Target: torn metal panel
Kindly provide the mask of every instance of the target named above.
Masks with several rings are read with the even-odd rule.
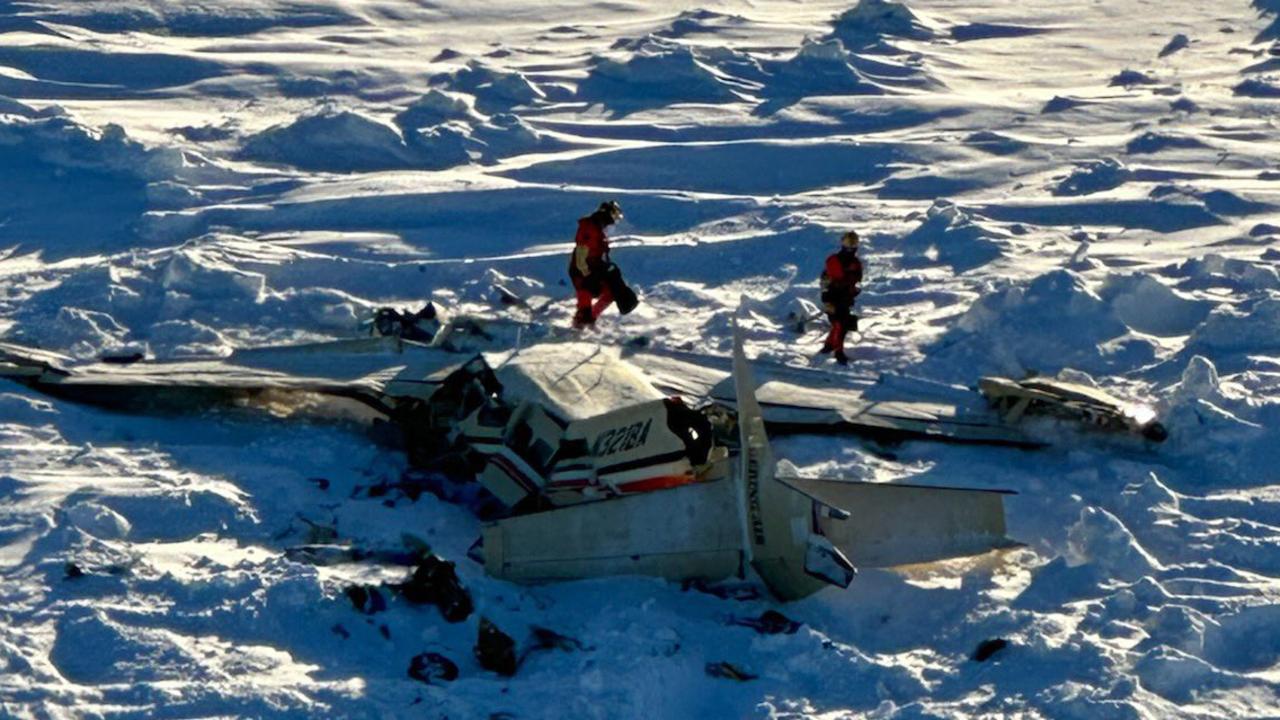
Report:
[[[586,343],[568,342],[564,343],[543,343],[507,353],[486,353],[484,357],[493,369],[504,390],[504,396],[540,403],[547,411],[567,421],[591,417],[646,401],[663,398],[639,369],[621,358],[618,348]]]
[[[742,567],[741,527],[738,518],[733,482],[720,480],[571,506],[497,521],[484,528],[483,545],[486,572],[498,578],[521,582],[543,582],[615,575],[649,575],[673,580],[702,579],[713,581],[739,574]]]
[[[991,376],[980,378],[979,389],[1006,422],[1012,424],[1020,422],[1026,415],[1041,415],[1076,421],[1088,428],[1110,432],[1131,434],[1153,442],[1163,442],[1168,436],[1167,430],[1158,420],[1156,411],[1152,407],[1122,400],[1098,388],[1067,381],[1038,377],[1032,377],[1019,380]]]

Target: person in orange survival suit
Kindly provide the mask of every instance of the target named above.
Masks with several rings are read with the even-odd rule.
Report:
[[[620,205],[615,201],[604,201],[591,215],[579,219],[574,249],[569,262],[568,272],[575,290],[577,310],[573,320],[574,327],[590,326],[617,298],[620,312],[626,314],[634,308],[637,301],[635,295],[623,281],[620,272],[610,258],[608,240],[604,231],[623,217]]]
[[[821,277],[821,301],[831,323],[831,330],[820,352],[824,354],[834,352],[834,358],[840,365],[847,365],[848,359],[844,351],[845,336],[849,330],[857,331],[857,316],[852,313],[853,304],[861,290],[860,286],[863,276],[863,265],[857,254],[860,239],[855,231],[849,231],[841,237],[841,249],[826,259]]]

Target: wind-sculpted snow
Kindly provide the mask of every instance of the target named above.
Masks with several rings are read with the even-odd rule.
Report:
[[[857,5],[836,17],[832,36],[842,41],[845,46],[857,51],[878,52],[898,52],[888,40],[898,38],[917,40],[926,40],[934,36],[934,31],[905,4],[889,0],[859,0]]]
[[[1087,195],[1116,188],[1133,178],[1132,171],[1115,158],[1107,158],[1100,161],[1093,161],[1079,165],[1053,189],[1053,194],[1065,196]]]
[[[568,144],[548,137],[515,114],[499,113],[486,118],[475,113],[459,100],[434,91],[394,116],[399,129],[374,118],[348,111],[334,112],[327,109],[301,117],[290,124],[271,127],[247,138],[238,157],[269,164],[285,165],[304,170],[350,173],[381,170],[440,169],[468,164],[473,161],[493,162],[502,158],[533,152],[546,152],[567,148]]]
[[[809,95],[876,95],[885,93],[884,89],[872,81],[853,63],[857,61],[857,57],[846,51],[839,39],[820,41],[806,39],[805,43],[793,57],[777,66],[768,93],[774,96],[799,98]]]
[[[1095,375],[1122,372],[1150,363],[1156,356],[1156,347],[1151,341],[1130,335],[1129,327],[1121,320],[1116,309],[1101,298],[1079,274],[1065,269],[1042,274],[1025,286],[1017,285],[989,292],[975,302],[935,345],[927,362],[937,371],[950,367],[948,380],[961,381],[957,374],[1000,374],[1019,378],[1030,372],[1053,374],[1064,368],[1076,368]]]
[[[303,117],[288,125],[272,127],[250,137],[240,153],[242,157],[262,162],[288,164],[300,169],[339,172],[354,172],[381,169],[408,168],[418,161],[424,164],[431,162],[425,152],[420,156],[411,149],[395,128],[363,115],[348,111],[335,112],[324,111]],[[458,163],[459,152],[446,150],[435,160],[441,168]]]
[[[564,266],[578,219],[609,198],[624,206],[611,253],[643,300],[626,318],[608,311],[585,342],[724,356],[737,321],[755,361],[892,400],[907,394],[985,411],[972,387],[984,373],[1056,375],[1156,409],[1170,436],[1161,445],[1037,417],[1026,430],[1050,445],[1034,452],[910,442],[887,446],[841,436],[775,438],[775,451],[802,475],[1007,489],[1009,535],[1024,545],[988,556],[896,571],[863,568],[847,591],[826,590],[798,603],[729,599],[649,578],[613,578],[525,587],[490,579],[466,554],[480,532],[473,489],[408,468],[405,454],[333,408],[260,396],[250,406],[152,416],[98,410],[8,384],[0,400],[0,717],[428,717],[1121,718],[1254,718],[1280,715],[1280,584],[1280,332],[1276,0],[1231,3],[1027,0],[1016,3],[850,0],[840,5],[731,0],[697,9],[660,3],[432,2],[0,0],[0,337],[84,360],[224,356],[246,346],[365,337],[376,307],[477,314],[511,321],[512,343],[561,334],[574,312]],[[478,612],[456,625],[394,591],[410,569],[379,560],[330,562],[299,551],[308,543],[400,552],[407,534],[456,566]],[[822,263],[847,229],[860,232],[866,271],[847,370],[816,354],[826,335],[818,288]],[[530,651],[510,679],[483,669],[472,652],[482,614],[528,650],[537,627],[569,636],[562,649]],[[794,634],[763,635],[731,623],[772,609],[803,624]],[[458,678],[421,681],[407,671],[426,652],[456,663]],[[743,683],[706,674],[724,661],[758,678]],[[450,497],[400,491],[407,478]]]
[[[1044,225],[1089,226],[1103,226],[1141,228],[1164,233],[1223,224],[1224,220],[1209,209],[1201,199],[1179,195],[1154,199],[1131,200],[1127,199],[1084,201],[1076,200],[1052,203],[1035,202],[999,205],[985,205],[979,208],[980,213],[993,219],[1015,222],[1032,222]]]
[[[917,59],[867,57],[848,50],[838,35],[824,39],[807,37],[797,51],[782,60],[762,58],[730,48],[707,48],[680,44],[659,36],[650,36],[621,46],[632,53],[624,60],[602,57],[596,58],[587,78],[578,85],[577,98],[625,113],[677,103],[718,103],[767,101],[760,109],[768,114],[806,97],[833,95],[879,95],[910,89],[938,89],[942,85],[925,71]]]
[[[90,0],[59,8],[45,8],[38,4],[25,5],[23,16],[77,26],[103,33],[137,31],[198,37],[235,36],[251,34],[275,28],[308,27],[363,23],[340,8],[316,2],[300,2],[285,0],[278,2],[255,2],[243,0],[171,3],[155,0],[122,3],[114,0]]]
[[[745,142],[741,143],[657,146],[600,153],[573,160],[549,162],[509,173],[510,177],[527,182],[566,183],[636,189],[660,189],[764,195],[797,193],[842,184],[873,182],[885,178],[891,171],[887,164],[900,156],[900,152],[892,146],[852,142]]]
[[[740,100],[757,86],[721,71],[716,66],[715,61],[691,47],[652,37],[639,44],[625,61],[604,57],[597,58],[587,77],[580,82],[577,89],[577,97],[588,102],[597,102],[614,109],[632,110],[681,102],[719,103]],[[745,56],[739,56],[740,63],[751,63]]]
[[[469,93],[475,98],[476,108],[484,112],[498,112],[512,109],[513,107],[529,105],[545,97],[545,93],[522,73],[491,67],[478,60],[472,60],[465,67],[450,73],[442,73],[431,78],[433,83],[454,90]]]
[[[1008,236],[1001,231],[984,226],[965,213],[952,202],[940,199],[931,206],[918,226],[899,241],[903,252],[902,263],[904,267],[928,266],[937,263],[949,265],[957,272],[964,272],[986,264],[1002,255],[1003,241]]]
[[[51,260],[97,249],[117,248],[133,239],[132,227],[149,207],[157,183],[175,179],[194,181],[226,176],[200,159],[169,148],[152,149],[132,140],[121,126],[90,127],[76,121],[55,105],[38,112],[16,101],[5,101],[8,109],[0,117],[0,178],[0,213],[8,236],[26,252],[38,250]]]

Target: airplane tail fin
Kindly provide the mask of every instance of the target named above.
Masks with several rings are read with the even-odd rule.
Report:
[[[824,507],[804,492],[778,481],[773,454],[766,434],[762,413],[755,395],[754,377],[745,356],[741,330],[735,326],[734,351],[734,377],[740,444],[737,484],[746,555],[761,578],[774,594],[785,600],[796,599],[811,594],[829,583],[847,587],[856,571],[839,549],[823,537],[818,523]]]
[[[737,481],[747,558],[770,589],[782,599],[794,599],[813,593],[827,583],[847,587],[859,567],[891,567],[980,554],[988,551],[1018,545],[1006,536],[1003,496],[1013,493],[1004,491],[778,476],[755,391],[755,382],[743,349],[742,332],[735,327],[734,378],[741,450]]]

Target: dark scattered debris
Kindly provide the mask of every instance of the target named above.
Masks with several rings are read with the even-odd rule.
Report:
[[[417,604],[432,604],[438,607],[442,615],[448,622],[455,623],[466,619],[474,609],[473,601],[469,592],[461,584],[456,574],[454,563],[432,555],[424,559],[408,581],[399,585],[400,594],[410,602]]]
[[[1144,73],[1130,69],[1125,69],[1111,78],[1108,85],[1113,86],[1129,87],[1137,85],[1147,85],[1156,84],[1157,80],[1153,77]]]
[[[418,655],[413,658],[408,669],[409,677],[427,684],[435,684],[435,681],[453,681],[460,675],[456,664],[444,656],[434,652],[426,652]]]
[[[710,584],[700,579],[698,580],[685,580],[680,587],[686,592],[692,590],[713,595],[722,599],[728,599],[740,601],[747,601],[756,600],[762,597],[761,589],[757,586],[749,583],[720,583]]]
[[[1262,79],[1251,78],[1243,81],[1232,88],[1233,95],[1258,98],[1270,98],[1268,99],[1280,98],[1280,86]]]
[[[345,640],[350,638],[350,633],[344,626],[339,623],[335,623],[331,628],[331,632],[332,632]]]
[[[1047,28],[986,23],[972,23],[952,28],[951,33],[952,38],[960,42],[991,39],[1016,38],[1030,36],[1050,32]]]
[[[1189,43],[1189,38],[1184,34],[1179,33],[1173,36],[1167,44],[1162,49],[1159,53],[1159,57],[1166,57],[1188,47]]]
[[[535,650],[560,650],[565,652],[580,651],[588,651],[594,648],[586,646],[579,640],[562,634],[544,627],[531,626],[532,645],[525,655]]]
[[[1075,98],[1060,96],[1055,96],[1041,109],[1040,114],[1048,114],[1066,111],[1093,103]]]
[[[440,326],[435,305],[429,302],[416,312],[406,311],[391,307],[378,308],[372,321],[371,334],[386,337],[395,337],[417,342],[430,343]]]
[[[228,140],[236,136],[233,128],[226,125],[221,126],[205,125],[203,126],[188,126],[168,128],[167,132],[177,135],[191,142],[216,142]]]
[[[730,617],[728,624],[748,627],[759,633],[771,635],[778,634],[793,634],[802,626],[801,622],[792,620],[775,610],[766,610],[757,618],[748,618]]]
[[[103,355],[100,359],[103,363],[110,364],[126,365],[134,363],[144,359],[145,355],[140,352],[135,352],[119,355]]]
[[[1000,638],[995,638],[982,641],[977,647],[972,655],[972,659],[978,662],[983,662],[989,659],[1009,645],[1007,640]]]
[[[729,679],[741,682],[745,682],[756,679],[758,676],[748,672],[726,661],[714,663],[707,663],[705,667],[705,671],[708,676],[715,678]]]
[[[518,664],[514,640],[486,618],[482,617],[480,620],[477,641],[473,651],[481,667],[507,677],[513,676],[516,672]]]
[[[387,606],[385,599],[378,588],[371,586],[351,586],[346,589],[345,593],[355,609],[360,612],[369,615],[386,610]]]

